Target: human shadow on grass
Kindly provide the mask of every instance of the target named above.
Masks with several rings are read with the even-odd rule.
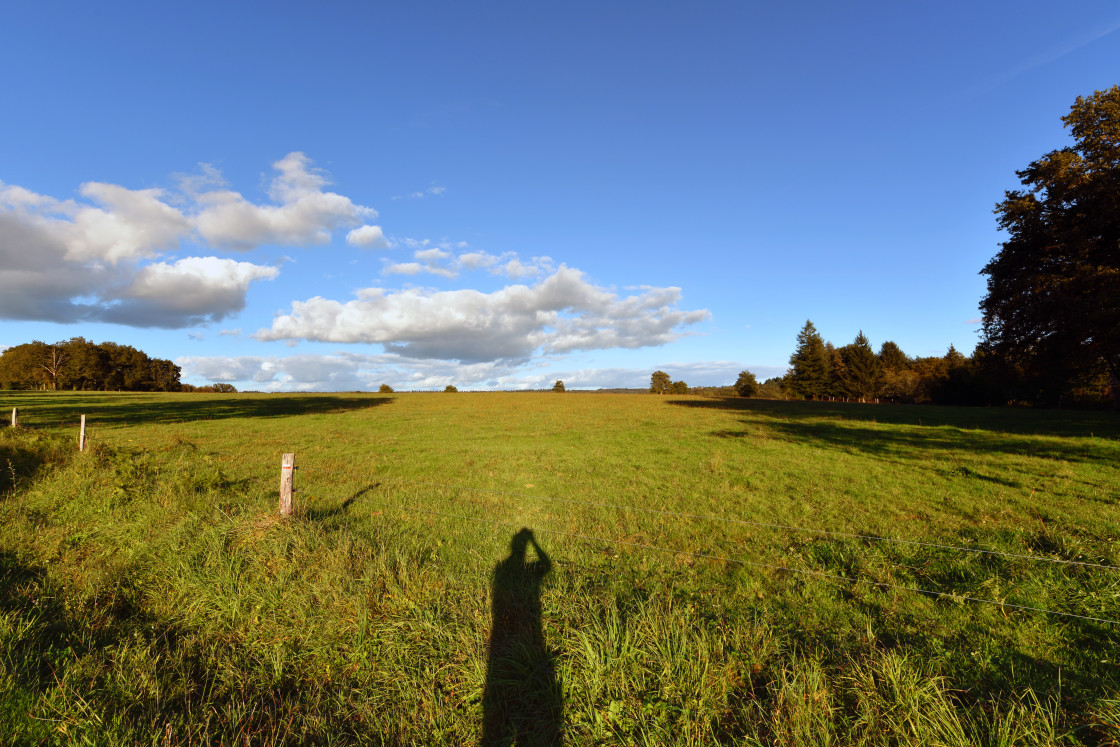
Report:
[[[551,569],[551,561],[528,528],[513,535],[509,556],[495,566],[492,588],[492,628],[488,648],[488,664],[483,696],[483,731],[480,747],[515,745],[561,745],[563,741],[563,704],[562,687],[556,672],[555,655],[547,649],[542,626],[540,593],[542,582]],[[531,545],[537,558],[534,562],[527,559],[527,550]]]
[[[67,394],[52,398],[46,397],[36,402],[20,402],[20,423],[33,428],[61,426],[78,423],[79,414],[85,413],[92,428],[98,425],[140,425],[150,423],[168,423],[239,418],[260,418],[333,413],[372,408],[389,404],[394,401],[391,397],[334,394],[310,395],[252,395],[232,394],[223,396],[147,394],[127,393],[120,396]]]

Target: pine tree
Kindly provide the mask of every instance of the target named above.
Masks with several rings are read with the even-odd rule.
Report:
[[[908,369],[909,365],[909,360],[907,356],[895,342],[891,341],[886,341],[881,346],[878,356],[881,367],[884,371],[902,371]]]
[[[848,396],[862,401],[872,400],[877,396],[881,367],[867,337],[860,331],[853,343],[841,349],[845,368],[844,381]]]
[[[827,391],[829,375],[829,362],[825,343],[809,319],[797,337],[797,346],[790,359],[791,370],[790,375],[790,390],[794,397],[816,399],[824,395]]]

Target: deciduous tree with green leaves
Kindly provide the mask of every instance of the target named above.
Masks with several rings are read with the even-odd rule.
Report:
[[[754,374],[750,370],[745,370],[740,372],[734,387],[738,395],[742,397],[755,397],[759,390],[759,384]]]
[[[649,391],[652,393],[662,395],[667,394],[671,391],[672,383],[671,379],[668,374],[663,371],[657,370],[651,376],[651,381]]]

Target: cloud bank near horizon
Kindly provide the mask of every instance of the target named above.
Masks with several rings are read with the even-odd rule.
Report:
[[[183,368],[184,380],[237,383],[246,388],[264,391],[344,391],[375,390],[382,384],[388,384],[397,390],[440,390],[450,384],[462,389],[511,390],[548,389],[559,378],[571,389],[626,388],[646,388],[653,369],[615,368],[579,369],[543,362],[521,363],[506,361],[490,361],[466,364],[434,359],[412,359],[396,354],[361,354],[339,351],[327,354],[298,354],[287,356],[183,356],[174,361]],[[691,385],[729,385],[735,381],[740,371],[750,369],[762,380],[783,374],[785,369],[769,366],[747,366],[731,360],[687,363],[667,363],[657,367],[669,373],[673,379],[686,381]]]

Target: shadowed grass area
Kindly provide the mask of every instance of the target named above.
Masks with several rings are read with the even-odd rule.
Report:
[[[21,409],[20,424],[29,427],[54,427],[78,422],[79,416],[85,414],[90,425],[104,426],[141,425],[223,419],[269,418],[364,409],[392,403],[392,397],[380,396],[333,394],[275,395],[251,393],[216,394],[204,393],[180,394],[146,393],[60,392],[17,392],[2,392],[3,405],[9,415],[13,406]]]
[[[1109,744],[1120,738],[1120,625],[1020,611],[1013,604],[1120,620],[1120,571],[759,526],[773,524],[953,545],[1064,560],[1120,566],[1120,445],[1106,416],[1032,412],[717,401],[635,395],[459,394],[300,396],[259,397],[276,411],[210,419],[189,417],[196,395],[105,396],[97,401],[122,417],[95,431],[90,452],[76,454],[69,434],[42,428],[4,432],[0,446],[21,461],[0,510],[0,730],[15,743],[463,744],[515,733],[574,744]],[[280,453],[297,452],[297,515],[283,522],[275,515]],[[91,406],[83,394],[42,395],[54,414]],[[875,584],[912,587],[992,600],[989,605],[935,597]],[[152,419],[138,422],[122,415],[146,408]],[[30,421],[40,406],[21,401]]]

